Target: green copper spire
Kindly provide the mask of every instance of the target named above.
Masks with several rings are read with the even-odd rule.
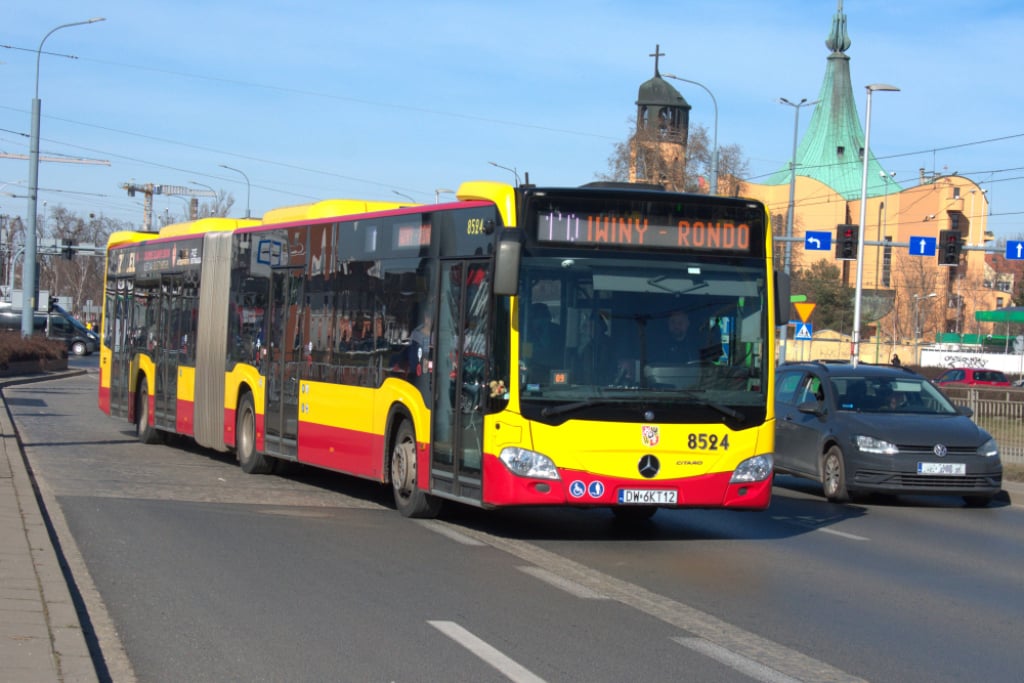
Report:
[[[808,127],[798,146],[796,157],[796,174],[813,178],[830,187],[846,200],[860,199],[863,165],[864,137],[850,76],[850,57],[844,53],[851,45],[846,26],[846,16],[843,11],[842,0],[838,0],[837,12],[833,17],[831,30],[825,43],[830,51],[826,61],[826,71]],[[884,174],[882,167],[871,154],[869,158],[867,195],[871,197],[901,191],[901,187]],[[790,171],[788,162],[784,168],[772,174],[763,184],[780,185],[790,183]]]

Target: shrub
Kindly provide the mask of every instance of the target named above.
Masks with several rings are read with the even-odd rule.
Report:
[[[34,335],[26,338],[17,332],[2,332],[0,336],[0,367],[5,368],[12,363],[25,361],[42,360],[57,360],[67,358],[67,349],[64,342],[47,339],[40,335]]]

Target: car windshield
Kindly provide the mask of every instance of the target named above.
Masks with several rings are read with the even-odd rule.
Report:
[[[886,413],[897,412],[904,413],[948,415],[957,414],[957,410],[942,393],[924,378],[906,377],[897,378],[886,376],[875,377],[855,376],[838,376],[830,379],[838,410],[871,413]]]

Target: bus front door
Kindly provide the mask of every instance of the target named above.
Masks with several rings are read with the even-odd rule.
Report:
[[[297,333],[301,320],[302,285],[304,270],[300,268],[282,268],[272,270],[268,334],[268,361],[266,366],[265,449],[267,453],[292,459],[297,456],[298,395],[302,356],[300,337]]]
[[[128,279],[116,279],[108,282],[104,336],[104,342],[111,350],[109,371],[110,385],[110,415],[128,418],[130,366],[134,348],[133,339],[135,332],[134,314],[135,308],[133,302],[134,290],[132,281]]]
[[[442,265],[439,301],[436,364],[433,404],[431,483],[432,490],[472,502],[482,500],[482,462],[483,410],[485,394],[487,347],[487,323],[489,311],[489,275],[486,261],[460,261],[446,263]]]

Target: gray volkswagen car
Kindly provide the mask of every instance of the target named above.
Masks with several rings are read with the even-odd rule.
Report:
[[[962,496],[968,506],[985,506],[1001,491],[1002,467],[998,447],[992,436],[972,422],[970,409],[955,407],[938,388],[925,378],[905,368],[860,364],[807,362],[781,365],[776,371],[776,420],[775,471],[820,481],[825,497],[834,502],[844,502],[856,495],[866,493]]]

